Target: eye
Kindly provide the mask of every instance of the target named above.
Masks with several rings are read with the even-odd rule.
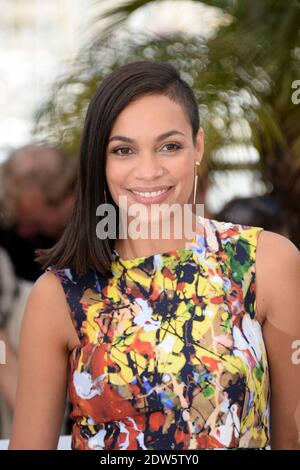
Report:
[[[124,153],[123,150],[131,150],[130,148],[126,147],[119,147],[112,149],[111,152],[118,155],[124,156],[128,155],[128,152]],[[120,154],[119,151],[122,151]]]
[[[176,148],[172,151],[176,151],[182,148],[183,147],[179,144],[175,143],[168,143],[163,146],[164,147],[171,146],[172,148],[172,145],[174,149],[174,147]]]

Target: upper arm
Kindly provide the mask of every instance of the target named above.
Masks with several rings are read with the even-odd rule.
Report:
[[[19,372],[16,405],[14,413],[13,428],[9,449],[56,449],[60,432],[66,401],[69,345],[69,333],[71,329],[71,321],[65,296],[59,281],[52,272],[45,272],[35,283],[30,293],[25,309],[22,325],[18,357],[19,357]]]
[[[283,236],[270,232],[262,232],[259,238],[257,256],[258,309],[264,318],[263,327],[263,334],[267,352],[270,371],[271,395],[271,448],[276,449],[300,449],[300,301],[300,254],[296,246]]]

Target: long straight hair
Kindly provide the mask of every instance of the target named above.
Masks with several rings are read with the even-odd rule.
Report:
[[[198,104],[193,91],[190,87],[181,77],[177,69],[171,64],[153,61],[142,60],[123,65],[108,75],[97,88],[95,93],[90,102],[86,116],[81,140],[74,208],[67,224],[61,236],[55,245],[49,249],[36,249],[36,259],[45,270],[49,265],[58,269],[65,268],[70,268],[79,276],[85,274],[90,270],[94,270],[105,276],[109,276],[111,272],[112,252],[115,240],[110,238],[102,239],[98,238],[96,232],[97,219],[96,210],[100,204],[106,203],[114,205],[118,221],[119,209],[111,197],[105,178],[107,144],[114,122],[124,108],[139,97],[151,94],[160,94],[168,97],[181,106],[191,126],[194,145],[200,125]]]

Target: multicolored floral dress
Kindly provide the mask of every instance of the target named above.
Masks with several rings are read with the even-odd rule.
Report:
[[[71,416],[74,421],[72,432],[72,449],[84,450],[95,449],[150,449],[201,449],[270,448],[269,406],[270,396],[268,361],[260,324],[256,318],[256,294],[255,261],[257,240],[262,228],[222,222],[199,217],[199,228],[190,246],[165,253],[131,259],[123,259],[114,250],[111,277],[105,277],[93,270],[78,278],[70,269],[51,269],[58,277],[64,290],[81,344],[70,352],[68,389],[72,408]]]

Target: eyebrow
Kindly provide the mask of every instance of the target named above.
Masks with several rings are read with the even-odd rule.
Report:
[[[169,131],[164,133],[158,136],[155,140],[157,142],[161,141],[166,138],[172,135],[179,134],[185,136],[185,134],[177,130],[171,130]],[[135,140],[128,137],[119,135],[115,135],[109,139],[108,143],[112,142],[110,141],[118,140],[129,143],[134,143],[135,141]]]

